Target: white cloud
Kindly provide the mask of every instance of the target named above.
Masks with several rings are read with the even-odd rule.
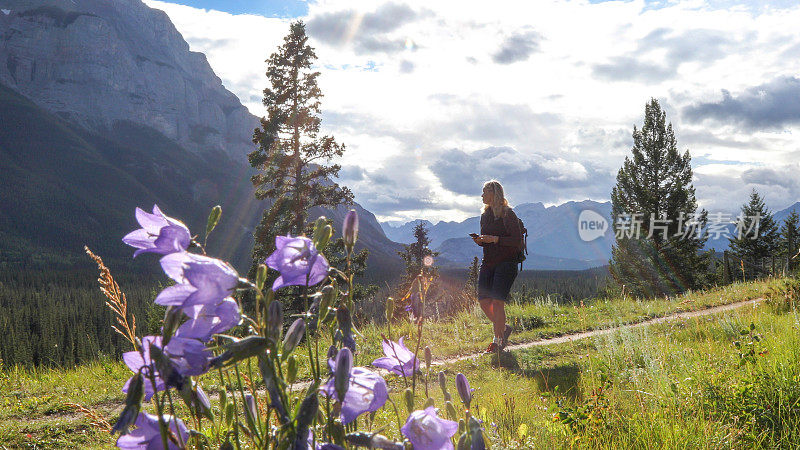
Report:
[[[800,21],[800,6],[792,9],[731,7],[717,10],[707,1],[671,2],[664,8],[649,9],[643,0],[591,4],[586,0],[487,3],[461,0],[423,1],[322,0],[310,4],[306,22],[319,60],[324,130],[348,145],[342,162],[358,180],[348,181],[359,201],[382,218],[405,219],[423,215],[430,220],[463,218],[477,211],[478,197],[452,188],[454,181],[432,169],[442,156],[455,149],[467,154],[490,147],[508,147],[549,176],[546,181],[512,177],[506,189],[516,203],[541,201],[548,205],[568,200],[608,198],[616,172],[630,148],[632,125],[641,126],[644,106],[651,96],[660,100],[674,126],[680,149],[690,149],[696,162],[698,200],[707,208],[733,210],[746,200],[749,189],[755,186],[776,209],[800,199],[800,185],[756,184],[771,172],[744,172],[757,167],[783,174],[800,151],[797,123],[786,123],[776,128],[745,129],[734,122],[700,120],[686,113],[694,105],[720,103],[723,88],[742,101],[755,99],[753,88],[800,74],[800,36],[790,32]],[[193,50],[205,52],[214,70],[253,113],[262,116],[261,91],[266,85],[264,60],[281,42],[288,29],[288,20],[222,13],[148,0],[147,5],[166,10]]]

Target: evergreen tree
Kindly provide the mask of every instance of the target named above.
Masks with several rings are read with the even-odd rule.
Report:
[[[798,259],[793,257],[798,254],[800,247],[800,216],[796,211],[792,211],[783,224],[780,234],[780,246],[779,255],[785,258],[789,258],[789,271],[798,266]]]
[[[692,180],[691,158],[689,152],[679,154],[672,126],[666,123],[666,117],[657,100],[653,99],[645,106],[644,124],[640,130],[634,125],[632,155],[626,158],[617,176],[617,183],[612,192],[612,219],[618,228],[616,242],[612,251],[611,272],[616,282],[627,286],[626,292],[645,297],[677,293],[703,286],[708,278],[708,255],[700,252],[707,238],[699,232],[707,222],[707,211],[698,212]]]
[[[778,227],[774,220],[773,216],[766,206],[761,196],[753,189],[748,203],[743,205],[737,224],[737,228],[729,244],[731,251],[738,256],[754,263],[762,258],[774,256],[780,248]]]
[[[464,289],[466,293],[472,297],[477,297],[477,291],[479,272],[479,257],[474,257],[472,262],[469,267],[468,276]]]
[[[319,117],[321,92],[317,84],[318,72],[310,70],[316,57],[314,50],[308,45],[304,22],[298,21],[290,24],[290,32],[284,39],[284,43],[268,59],[267,76],[271,85],[264,90],[263,104],[267,107],[268,116],[261,119],[261,126],[255,130],[253,141],[259,147],[249,154],[249,163],[260,172],[252,177],[256,198],[272,200],[271,208],[264,211],[263,217],[254,234],[253,269],[273,251],[275,236],[290,233],[298,236],[305,228],[308,209],[316,206],[331,207],[352,202],[352,194],[348,188],[339,186],[330,179],[338,176],[339,164],[323,165],[332,158],[343,154],[345,147],[329,136],[318,136],[321,121]]]
[[[414,234],[416,241],[411,244],[405,245],[403,250],[398,253],[404,261],[406,273],[402,279],[401,290],[406,290],[417,275],[426,267],[425,262],[426,257],[435,258],[439,252],[435,252],[428,248],[430,241],[428,237],[428,231],[423,223],[419,222],[414,228]],[[428,273],[435,275],[435,268],[429,267]]]

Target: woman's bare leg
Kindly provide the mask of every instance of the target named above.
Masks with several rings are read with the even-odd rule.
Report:
[[[494,316],[493,325],[494,335],[499,338],[502,338],[506,325],[505,303],[501,300],[492,300],[491,305],[493,312]]]
[[[479,302],[481,308],[486,315],[489,320],[494,324],[495,319],[494,318],[493,305],[494,301],[490,299],[480,299]]]

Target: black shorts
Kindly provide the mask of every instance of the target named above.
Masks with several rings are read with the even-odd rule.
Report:
[[[502,262],[492,268],[481,267],[479,272],[478,287],[478,299],[490,299],[507,301],[510,290],[514,282],[518,272],[517,263],[511,262]]]

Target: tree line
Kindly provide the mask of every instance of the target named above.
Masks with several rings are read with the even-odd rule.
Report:
[[[105,299],[96,281],[98,275],[96,270],[75,270],[16,273],[0,272],[0,331],[0,359],[4,368],[17,365],[52,366],[71,366],[95,359],[102,355],[118,358],[123,351],[129,350],[127,343],[111,329],[113,315],[105,303]],[[152,306],[152,300],[160,288],[157,282],[144,276],[132,277],[123,275],[120,279],[128,298],[129,311],[137,317],[137,324],[143,332],[159,329],[163,310],[158,311]]]
[[[714,268],[712,252],[702,250],[709,236],[709,213],[705,210],[698,210],[689,151],[679,152],[672,124],[666,122],[666,115],[655,98],[646,104],[642,128],[633,128],[633,146],[617,175],[616,184],[611,192],[612,218],[616,230],[610,270],[617,288],[640,298],[676,294],[690,289],[697,290],[721,282],[720,273]],[[800,245],[800,219],[795,211],[780,228],[757,191],[753,190],[747,203],[742,206],[729,246],[731,253],[744,260],[753,261],[774,256],[790,261],[789,270],[796,268],[796,261],[789,259],[797,252]],[[730,227],[735,223],[722,223],[717,226]]]

